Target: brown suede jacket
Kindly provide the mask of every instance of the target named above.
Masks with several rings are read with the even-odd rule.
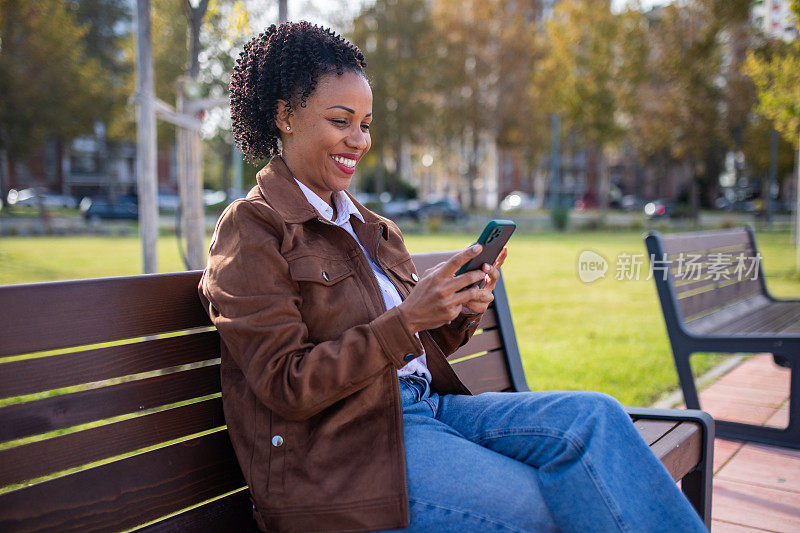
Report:
[[[419,334],[423,344],[411,333],[397,307],[387,311],[368,261],[359,246],[345,230],[321,219],[302,193],[282,159],[277,156],[257,174],[257,184],[244,199],[233,202],[220,217],[211,244],[207,266],[199,286],[200,297],[222,339],[221,354],[222,399],[230,436],[255,504],[255,515],[261,529],[272,531],[355,531],[404,528],[409,520],[401,404],[396,371],[425,349],[434,391],[471,395],[444,357],[468,340],[481,318],[462,315],[448,325]],[[405,299],[415,284],[414,266],[397,225],[354,202],[366,222],[351,217],[354,232]]]

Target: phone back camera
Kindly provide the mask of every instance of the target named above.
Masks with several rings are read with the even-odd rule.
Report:
[[[499,227],[495,227],[487,239],[486,242],[487,245],[490,244],[498,238],[502,232],[502,228]]]

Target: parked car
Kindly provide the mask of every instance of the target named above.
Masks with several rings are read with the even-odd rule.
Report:
[[[466,218],[466,214],[455,200],[447,198],[443,199],[424,201],[414,210],[410,214],[413,219],[418,220],[427,220],[433,218],[440,218],[444,220],[453,221]]]
[[[500,203],[500,209],[504,212],[527,209],[536,209],[541,207],[541,202],[531,195],[521,191],[513,191],[506,196]]]
[[[7,204],[11,205],[33,207],[39,207],[40,202],[45,208],[64,208],[75,209],[77,206],[77,201],[73,196],[52,193],[41,187],[18,190],[12,189],[8,192],[7,199]]]
[[[411,213],[415,210],[417,205],[416,202],[405,200],[392,200],[382,204],[382,215],[386,217],[394,220],[411,217]]]
[[[128,201],[123,201],[113,202],[106,200],[90,200],[87,202],[85,198],[81,203],[84,219],[93,221],[103,219],[130,220],[138,220],[138,204]]]
[[[625,195],[621,197],[619,203],[619,207],[626,211],[632,211],[640,209],[644,206],[645,202],[640,198],[635,195]]]
[[[589,209],[593,209],[599,207],[599,203],[594,193],[590,192],[586,192],[578,199],[574,203],[574,208],[579,211]]]

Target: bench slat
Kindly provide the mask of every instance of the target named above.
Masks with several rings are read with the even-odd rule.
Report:
[[[220,339],[216,331],[207,331],[196,334],[166,338],[90,350],[29,359],[0,364],[0,396],[11,397],[150,371],[218,358],[220,351]]]
[[[31,486],[3,495],[3,504],[0,508],[0,531],[72,531],[76,532],[122,530],[147,522],[245,486],[226,431],[220,431],[101,466]]]
[[[650,450],[659,458],[670,473],[675,481],[680,480],[700,462],[702,457],[702,430],[699,424],[692,422],[682,422],[652,445]]]
[[[217,397],[208,400],[64,435],[0,451],[0,486],[21,482],[151,446],[225,425],[221,399]]]
[[[485,330],[482,334],[475,335],[464,345],[447,357],[448,361],[452,361],[470,355],[485,351],[489,351],[498,349],[502,347],[502,341],[500,333],[496,328],[491,330]]]
[[[0,411],[4,423],[0,427],[0,442],[16,439],[117,416],[220,392],[219,364],[95,389],[87,390],[4,407]]]
[[[650,446],[664,435],[673,429],[680,422],[672,420],[638,419],[634,421],[634,425],[642,436],[645,441]]]
[[[707,251],[668,255],[671,269],[675,276],[677,285],[697,279],[703,279],[715,276],[721,277],[727,275],[730,279],[741,275],[742,279],[756,275],[750,269],[755,267],[756,256],[757,252],[748,246],[743,245],[738,249],[726,252],[713,252]],[[737,272],[741,258],[743,263]]]
[[[708,312],[754,296],[760,293],[760,286],[752,283],[736,283],[727,286],[715,288],[715,289],[678,300],[682,312],[685,320],[690,320],[696,315]]]
[[[493,302],[490,306],[482,316],[478,329],[488,329],[492,328],[497,327],[497,316],[495,308]]]
[[[766,334],[771,333],[783,333],[800,323],[800,303],[788,302],[771,302],[759,309],[758,313],[750,313],[709,330],[710,333],[722,335],[740,335],[752,333]]]
[[[460,378],[474,394],[490,391],[503,391],[513,386],[508,371],[504,352],[500,350],[494,350],[483,355],[464,361],[453,363],[452,367]]]
[[[695,232],[688,234],[667,234],[662,236],[665,252],[671,255],[682,252],[687,253],[743,244],[751,245],[749,234],[744,228],[733,228],[735,229]]]
[[[185,532],[198,533],[219,533],[225,531],[240,533],[258,533],[259,531],[252,517],[252,506],[249,490],[245,489],[222,498],[138,530],[149,533],[181,533]]]
[[[4,325],[3,341],[0,345],[0,356],[13,355],[129,338],[210,325],[210,320],[199,302],[197,289],[201,272],[177,273],[4,286],[0,288],[0,323]]]

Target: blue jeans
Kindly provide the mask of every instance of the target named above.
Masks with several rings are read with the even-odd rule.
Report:
[[[437,395],[422,376],[415,375],[400,377],[411,524],[404,531],[445,533],[449,532],[614,531],[641,532],[706,531],[702,521],[639,434],[618,401],[606,394],[589,392],[563,392],[485,393],[477,395]]]

